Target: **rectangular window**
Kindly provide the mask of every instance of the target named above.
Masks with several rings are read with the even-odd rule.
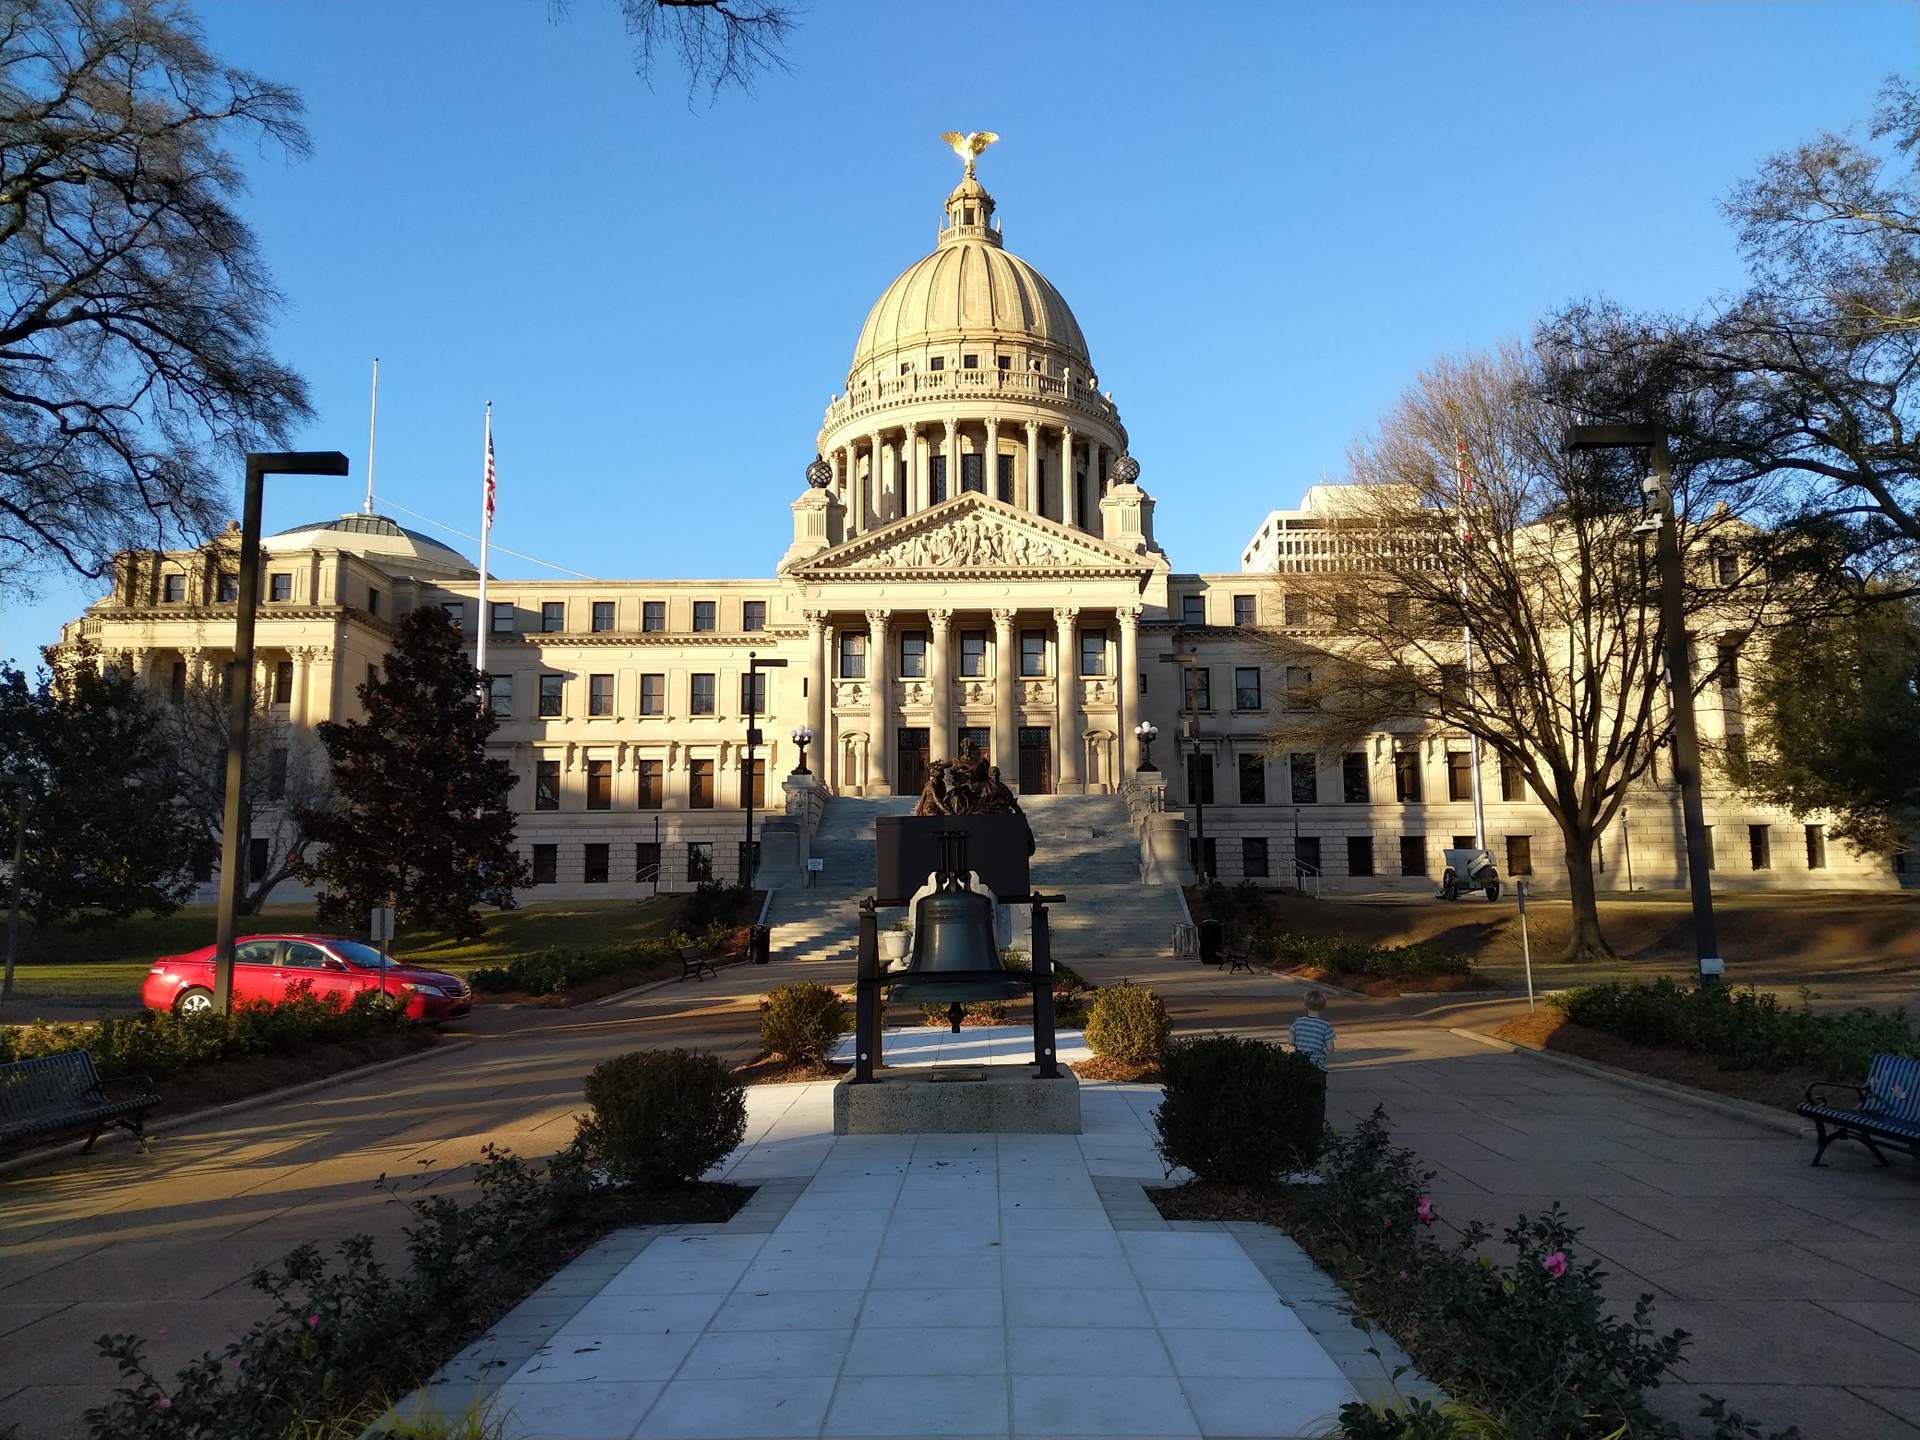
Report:
[[[1289,762],[1291,778],[1291,799],[1294,804],[1312,804],[1317,802],[1317,761],[1315,756],[1307,753],[1296,752],[1289,755]]]
[[[367,593],[367,604],[366,608],[369,614],[377,616],[380,614],[380,606],[381,594],[378,589],[370,586]]]
[[[763,716],[769,714],[768,699],[768,672],[754,670],[741,675],[741,692],[740,707],[743,715]]]
[[[1750,868],[1756,872],[1771,869],[1770,826],[1762,824],[1748,825],[1750,857]]]
[[[960,456],[961,468],[961,488],[963,492],[985,493],[983,473],[984,456],[977,453],[965,453]]]
[[[292,599],[292,577],[290,573],[276,572],[269,575],[269,600],[275,602],[286,602]]]
[[[513,675],[489,675],[488,681],[489,712],[497,718],[511,718],[513,711]]]
[[[687,846],[687,878],[689,882],[698,883],[712,882],[713,876],[713,842],[689,842]]]
[[[765,601],[750,600],[742,603],[742,631],[753,632],[765,631],[766,626],[766,613],[767,609]]]
[[[169,690],[171,700],[176,704],[184,703],[188,669],[185,661],[174,661],[170,667]],[[227,672],[223,669],[222,700],[230,699],[230,688],[225,682]]]
[[[1012,357],[1007,355],[998,355],[996,358],[996,368],[1003,370],[1009,370],[1011,367],[1011,361]]]
[[[948,499],[947,473],[947,457],[943,454],[936,454],[929,457],[929,471],[930,503],[937,504]],[[933,368],[940,368],[937,362]]]
[[[1807,866],[1810,870],[1827,868],[1827,859],[1825,829],[1824,824],[1807,824],[1805,828],[1805,843]]]
[[[564,676],[552,674],[542,674],[539,680],[538,714],[542,717],[560,717],[563,713]]]
[[[174,573],[163,576],[163,603],[179,604],[185,601],[185,574]]]
[[[659,716],[664,714],[665,686],[665,675],[661,673],[648,673],[640,676],[640,715],[645,716]]]
[[[591,613],[591,630],[597,633],[610,632],[615,629],[616,601],[593,601]]]
[[[442,602],[443,612],[446,616],[449,626],[456,631],[462,630],[464,626],[465,610],[464,602],[456,601]]]
[[[1306,594],[1289,592],[1284,597],[1283,606],[1284,622],[1287,627],[1304,627],[1309,623],[1308,614],[1308,603]]]
[[[764,809],[766,804],[766,761],[757,757],[751,763],[751,769],[743,762],[741,769],[739,803],[742,809],[747,806],[750,795],[752,805],[756,810]]]
[[[1190,711],[1210,712],[1211,708],[1210,667],[1183,667],[1182,671],[1185,685],[1184,708]]]
[[[929,358],[928,365],[929,370],[937,372],[945,370],[945,356],[941,355],[934,355]]]
[[[557,883],[557,847],[554,843],[532,845],[532,883],[536,885]]]
[[[1191,862],[1199,878],[1204,882],[1218,876],[1217,861],[1217,840],[1213,837],[1207,837],[1203,842],[1190,836],[1189,841]]]
[[[736,842],[735,848],[737,872],[741,878],[741,883],[747,883],[757,871],[760,853],[760,843],[756,840],[749,845],[747,842]]]
[[[1187,595],[1182,598],[1182,624],[1189,626],[1204,626],[1206,622],[1206,604],[1204,595]]]
[[[1468,708],[1468,695],[1465,666],[1458,664],[1443,664],[1437,667],[1442,705],[1456,711]]]
[[[717,601],[695,601],[693,605],[693,628],[694,632],[712,631],[716,629],[717,621]]]
[[[283,747],[276,747],[269,752],[268,779],[268,799],[273,800],[280,800],[285,798],[287,787],[289,763],[289,751]]]
[[[1386,615],[1389,626],[1404,629],[1409,624],[1411,609],[1409,596],[1404,595],[1389,595],[1386,600]]]
[[[489,606],[490,614],[490,632],[494,634],[513,634],[516,627],[515,606],[510,602],[491,602]]]
[[[293,661],[276,661],[274,668],[272,687],[272,704],[290,704],[293,693],[294,667]]]
[[[608,759],[589,759],[586,763],[586,808],[590,810],[611,810],[612,796],[612,761]]]
[[[1233,599],[1233,622],[1236,627],[1252,627],[1256,622],[1256,604],[1254,595],[1235,595]]]
[[[1107,633],[1104,629],[1081,630],[1079,637],[1079,673],[1083,676],[1094,677],[1106,675]]]
[[[535,770],[534,810],[539,811],[557,811],[560,807],[560,760],[536,760]]]
[[[1724,587],[1730,587],[1736,584],[1738,577],[1738,558],[1733,552],[1723,549],[1715,553],[1716,576],[1719,584]]]
[[[638,810],[658,810],[664,807],[663,761],[658,759],[643,759],[638,762],[637,772],[638,786]]]
[[[1503,755],[1500,759],[1500,776],[1501,798],[1505,802],[1517,802],[1525,799],[1525,784],[1519,763],[1511,757]]]
[[[1739,683],[1738,661],[1739,657],[1739,647],[1737,643],[1723,642],[1717,646],[1716,680],[1721,691],[1732,691],[1737,690]]]
[[[1370,777],[1367,756],[1362,752],[1349,752],[1343,756],[1342,769],[1342,791],[1344,804],[1370,804]]]
[[[1187,765],[1188,793],[1188,804],[1214,804],[1214,761],[1212,752],[1208,751],[1189,756]]]
[[[637,842],[636,847],[634,879],[639,883],[658,884],[660,877],[661,854],[662,846],[656,842]]]
[[[1511,877],[1527,877],[1533,874],[1530,835],[1508,835],[1506,839],[1506,874]]]
[[[216,580],[216,602],[221,603],[236,603],[238,598],[238,576],[231,573],[221,573]]]
[[[1020,632],[1020,674],[1024,677],[1038,677],[1046,675],[1046,636],[1044,631],[1029,630]]]
[[[1401,875],[1406,876],[1424,876],[1428,874],[1425,840],[1424,835],[1402,835],[1399,842]]]
[[[971,370],[979,368],[977,354],[968,353],[962,355],[962,361],[963,369]]]
[[[1373,840],[1371,836],[1348,836],[1347,841],[1347,852],[1348,872],[1349,876],[1371,876],[1375,873]]]
[[[1007,454],[995,455],[996,487],[996,495],[1001,501],[1011,504],[1014,500],[1014,456]]]
[[[603,842],[588,842],[583,847],[583,882],[590,884],[604,884],[608,882],[610,862],[610,845]]]
[[[644,601],[642,608],[642,632],[664,632],[666,628],[666,601]]]
[[[867,635],[856,632],[842,632],[839,637],[839,676],[844,679],[865,679],[865,664]]]
[[[689,760],[689,806],[694,809],[711,809],[714,805],[714,761],[710,759]]]
[[[589,677],[589,715],[602,717],[614,715],[614,676],[610,674],[594,674]]]
[[[1455,801],[1470,800],[1472,796],[1472,758],[1470,752],[1450,750],[1446,754],[1446,762],[1448,782],[1448,799]]]
[[[379,674],[378,667],[369,663],[365,668],[365,686],[370,689],[378,685],[379,681]]]
[[[1235,667],[1235,709],[1243,711],[1259,710],[1262,704],[1261,683],[1261,673],[1258,667]]]
[[[984,631],[962,631],[960,638],[960,674],[967,678],[980,678],[986,675],[987,636]]]
[[[695,673],[690,678],[690,714],[698,716],[710,716],[716,714],[716,695],[715,676],[710,673]]]
[[[1458,849],[1479,849],[1478,842],[1474,835],[1456,835],[1451,836],[1451,848]]]
[[[899,647],[899,673],[902,678],[924,678],[927,673],[927,637],[925,632],[915,631],[903,631],[900,636]]]
[[[1245,804],[1264,804],[1266,800],[1265,781],[1265,761],[1263,755],[1242,753],[1237,756],[1239,802]]]
[[[1285,678],[1286,688],[1284,697],[1285,709],[1305,709],[1308,703],[1306,695],[1312,684],[1312,672],[1311,668],[1291,665],[1285,668]]]
[[[565,602],[543,602],[541,609],[541,632],[563,632],[565,628]]]
[[[1302,836],[1295,839],[1294,846],[1296,875],[1310,875],[1322,873],[1321,840],[1316,836]]]
[[[1402,751],[1394,754],[1395,800],[1401,803],[1418,803],[1422,798],[1421,770],[1418,753],[1413,751]]]
[[[1267,840],[1263,837],[1244,837],[1241,842],[1242,854],[1242,873],[1244,878],[1256,879],[1269,877],[1269,866]]]
[[[270,860],[269,843],[267,839],[255,837],[249,840],[247,855],[247,878],[249,883],[256,883],[264,879],[268,871]]]

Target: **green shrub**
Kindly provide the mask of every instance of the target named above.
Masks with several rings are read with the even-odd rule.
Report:
[[[1131,1064],[1156,1064],[1166,1054],[1170,1022],[1163,1002],[1155,992],[1124,982],[1096,993],[1090,1008],[1084,1034],[1094,1053]]]
[[[724,931],[736,925],[747,923],[753,918],[747,913],[754,891],[743,885],[731,885],[710,881],[700,883],[687,902],[682,917],[687,926],[699,932],[717,927]]]
[[[1471,960],[1431,942],[1422,941],[1402,946],[1376,947],[1342,937],[1298,934],[1289,932],[1268,932],[1255,935],[1252,946],[1259,957],[1288,967],[1309,966],[1323,970],[1381,980],[1396,980],[1469,975],[1472,969]]]
[[[818,1064],[824,1061],[829,1051],[851,1027],[848,1003],[834,990],[818,983],[804,982],[780,986],[767,993],[758,1007],[762,1048],[795,1064]]]
[[[516,957],[504,966],[484,967],[473,972],[470,981],[476,992],[489,994],[518,993],[533,995],[563,994],[574,987],[609,975],[650,968],[677,960],[679,947],[695,943],[685,934],[677,930],[664,939],[655,938],[588,947],[552,949]]]
[[[582,1153],[616,1179],[651,1188],[695,1181],[742,1142],[746,1125],[744,1089],[722,1060],[710,1053],[676,1049],[628,1053],[599,1064],[585,1079],[585,1093],[592,1114],[580,1123],[578,1137]]]
[[[1830,1013],[1782,1008],[1776,995],[1745,987],[1683,988],[1664,978],[1652,983],[1613,983],[1585,987],[1554,998],[1574,1023],[1597,1029],[1635,1044],[1682,1049],[1718,1058],[1727,1068],[1775,1071],[1801,1067],[1841,1080],[1863,1081],[1874,1053],[1920,1055],[1920,1042],[1903,1009],[1880,1013],[1866,1009]]]
[[[1156,1116],[1159,1155],[1170,1168],[1183,1166],[1203,1180],[1238,1185],[1261,1185],[1312,1167],[1324,1140],[1318,1107],[1326,1076],[1308,1058],[1279,1045],[1243,1037],[1217,1035],[1192,1038],[1169,1046],[1161,1067],[1165,1094]]]

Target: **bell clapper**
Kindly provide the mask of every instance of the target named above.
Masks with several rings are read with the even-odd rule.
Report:
[[[952,1029],[952,1033],[957,1034],[961,1032],[964,1011],[960,1001],[951,1002],[947,1015]]]

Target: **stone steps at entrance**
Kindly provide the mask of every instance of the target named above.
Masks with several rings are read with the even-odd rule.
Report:
[[[1138,880],[1138,848],[1122,798],[1111,795],[1023,797],[1021,803],[1034,832],[1033,882],[1042,893],[1065,893],[1068,902],[1049,911],[1054,957],[1072,965],[1082,959],[1123,954],[1164,954],[1170,949],[1173,929],[1184,917],[1177,891],[1171,887],[1142,887]],[[875,822],[880,816],[912,814],[916,797],[836,797],[828,803],[812,849],[825,863],[813,889],[778,890],[770,914],[775,952],[785,959],[833,966],[836,981],[851,979],[856,954],[859,898],[872,892],[875,875]]]

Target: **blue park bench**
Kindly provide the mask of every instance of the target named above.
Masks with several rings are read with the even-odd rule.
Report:
[[[1920,1058],[1880,1054],[1873,1057],[1865,1087],[1837,1082],[1815,1082],[1809,1086],[1798,1113],[1816,1122],[1817,1146],[1812,1165],[1821,1166],[1823,1153],[1836,1139],[1853,1138],[1863,1142],[1882,1166],[1889,1164],[1876,1141],[1890,1141],[1920,1160]],[[1815,1096],[1817,1091],[1848,1090],[1860,1098],[1851,1108],[1832,1105]]]

